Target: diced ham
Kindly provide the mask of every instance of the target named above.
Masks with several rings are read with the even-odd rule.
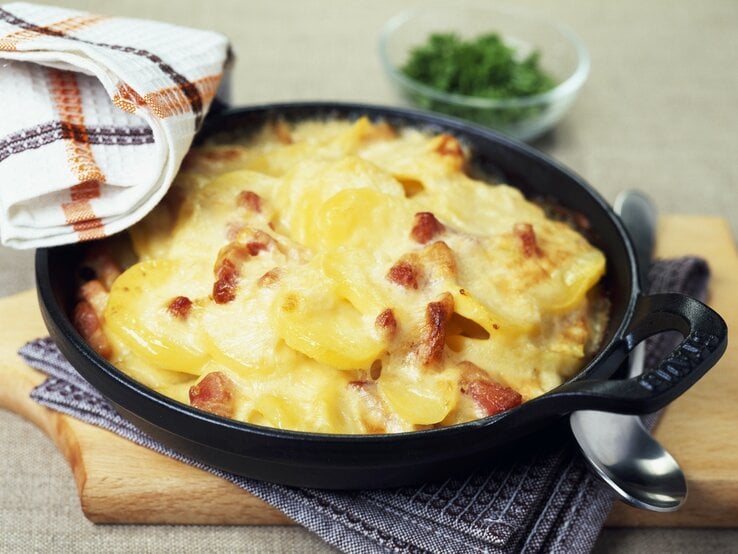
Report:
[[[92,279],[81,285],[78,291],[79,302],[75,306],[72,316],[73,325],[92,348],[102,356],[108,359],[112,356],[112,348],[102,329],[103,314],[108,300],[109,294],[102,282],[97,279]]]
[[[168,303],[167,310],[173,317],[183,320],[187,318],[191,310],[193,303],[187,296],[177,296]]]
[[[237,206],[247,209],[253,212],[260,213],[262,210],[262,198],[255,192],[248,190],[244,190],[239,193],[236,199]]]
[[[108,301],[109,293],[101,281],[97,279],[93,279],[80,286],[78,293],[79,299],[88,302],[92,307],[100,320],[102,320],[103,314]]]
[[[258,280],[256,284],[260,287],[268,287],[276,283],[279,279],[281,275],[282,271],[280,268],[276,267],[263,274]]]
[[[415,220],[411,232],[411,238],[415,241],[421,244],[425,244],[434,238],[445,230],[445,228],[438,220],[432,212],[419,212],[415,214]]]
[[[387,308],[378,315],[375,321],[375,325],[383,332],[386,333],[387,338],[391,340],[394,338],[397,330],[397,322],[392,309],[391,308]]]
[[[253,257],[259,252],[271,248],[282,249],[281,245],[270,235],[263,231],[249,227],[248,229],[251,233],[250,240],[246,241],[246,243]],[[241,240],[244,240],[242,236]]]
[[[460,144],[456,138],[448,134],[443,134],[439,136],[439,141],[434,150],[441,155],[457,158],[463,158],[463,151]]]
[[[418,289],[418,269],[412,264],[404,260],[400,260],[391,267],[386,277],[388,280],[405,288]]]
[[[84,300],[76,304],[73,314],[73,325],[92,348],[99,354],[108,360],[112,355],[112,348],[107,338],[102,329],[100,319],[92,305],[88,302]]]
[[[446,341],[446,326],[453,313],[454,307],[453,297],[448,293],[444,293],[439,301],[429,303],[426,307],[425,318],[425,324],[422,331],[418,348],[418,353],[419,359],[423,365],[431,365],[440,361],[443,355]]]
[[[523,254],[526,258],[537,257],[541,257],[543,252],[538,244],[534,228],[530,223],[516,223],[513,228],[513,233],[520,241]]]
[[[197,384],[191,387],[189,391],[190,404],[194,407],[224,417],[232,417],[235,410],[235,384],[222,372],[216,371],[208,374]]]
[[[509,387],[502,385],[491,380],[479,380],[468,383],[462,391],[465,394],[469,395],[480,407],[487,416],[491,416],[516,407],[522,403],[522,396],[516,391]]]
[[[90,277],[99,281],[103,286],[106,291],[109,291],[114,281],[121,274],[121,268],[113,259],[110,254],[101,247],[91,247],[85,256],[82,266],[91,273]]]
[[[252,240],[245,243],[237,242],[232,242],[223,247],[219,253],[214,267],[215,279],[212,295],[214,302],[221,304],[227,303],[234,300],[240,274],[240,266],[251,257],[256,256],[262,251],[268,250],[272,246],[278,244],[271,236],[256,229],[252,234]]]
[[[472,398],[486,416],[491,416],[516,407],[522,403],[522,396],[512,388],[494,381],[487,373],[472,362],[465,361],[458,364],[462,370],[461,389],[462,393]]]
[[[282,119],[278,119],[272,122],[272,128],[277,138],[280,143],[285,145],[293,143],[293,139],[289,125]]]
[[[219,304],[224,304],[235,300],[235,292],[238,282],[239,272],[236,266],[231,259],[226,258],[222,260],[216,269],[216,279],[213,288],[212,296],[214,301]]]
[[[264,251],[268,249],[268,245],[262,242],[254,241],[249,241],[246,245],[247,250],[251,256],[256,256],[259,252]]]

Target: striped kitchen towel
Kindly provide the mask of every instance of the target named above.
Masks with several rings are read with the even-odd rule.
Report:
[[[17,248],[35,248],[100,238],[129,227],[151,210],[165,194],[218,89],[231,52],[226,38],[218,33],[190,29],[152,21],[101,16],[48,6],[14,3],[0,6],[0,236],[3,244]]]

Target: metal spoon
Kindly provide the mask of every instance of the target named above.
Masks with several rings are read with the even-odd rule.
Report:
[[[570,415],[570,426],[584,456],[591,468],[617,493],[621,500],[638,508],[661,512],[675,511],[684,503],[687,493],[687,486],[684,473],[669,452],[651,436],[638,416],[625,415],[593,411],[578,411]],[[615,203],[615,210],[621,218],[635,245],[641,271],[645,274],[652,255],[655,231],[655,210],[649,198],[638,191],[625,191],[618,196]],[[639,374],[644,370],[645,347],[642,342],[631,352],[628,378]]]

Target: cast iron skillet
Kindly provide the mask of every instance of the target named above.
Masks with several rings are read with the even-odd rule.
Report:
[[[97,355],[73,328],[68,315],[75,299],[74,275],[84,244],[38,250],[36,257],[37,290],[44,321],[62,352],[85,378],[114,404],[120,414],[166,445],[192,458],[234,473],[288,485],[339,489],[388,487],[417,483],[440,477],[484,461],[491,454],[503,453],[506,445],[558,420],[563,415],[582,409],[638,414],[659,410],[689,388],[720,358],[727,345],[727,327],[719,315],[696,300],[679,294],[641,294],[634,250],[621,224],[605,201],[580,177],[535,150],[493,132],[462,121],[409,110],[351,104],[327,103],[300,103],[237,109],[210,116],[197,140],[221,133],[243,133],[279,116],[291,121],[320,117],[354,118],[362,114],[400,126],[412,126],[453,133],[469,146],[476,167],[497,175],[529,194],[555,198],[566,207],[585,215],[591,224],[594,243],[606,253],[608,270],[605,283],[612,303],[611,321],[601,351],[573,379],[556,389],[517,408],[491,417],[447,428],[398,434],[357,436],[291,432],[242,423],[205,413],[167,398],[139,384]],[[608,380],[634,346],[644,338],[665,330],[677,330],[687,337],[658,367],[630,380]]]

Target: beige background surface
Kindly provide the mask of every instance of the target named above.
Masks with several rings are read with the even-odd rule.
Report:
[[[574,109],[556,130],[535,144],[585,177],[610,200],[623,188],[640,188],[652,194],[661,212],[706,213],[725,216],[738,234],[738,30],[738,4],[735,0],[594,2],[554,0],[545,3],[528,0],[519,3],[566,22],[582,36],[592,55],[592,73]],[[377,57],[377,36],[384,21],[410,2],[376,1],[235,1],[67,0],[48,2],[113,15],[139,16],[221,31],[232,39],[238,58],[233,81],[233,103],[246,104],[304,99],[329,99],[391,104],[399,103],[382,71]],[[59,453],[39,431],[15,415],[0,410],[0,551],[150,552],[155,551],[314,552],[331,551],[325,544],[301,528],[94,526],[81,515],[71,474]],[[596,552],[730,552],[738,542],[738,530],[605,530],[598,543]],[[0,296],[32,286],[32,253],[19,253],[0,248]]]

